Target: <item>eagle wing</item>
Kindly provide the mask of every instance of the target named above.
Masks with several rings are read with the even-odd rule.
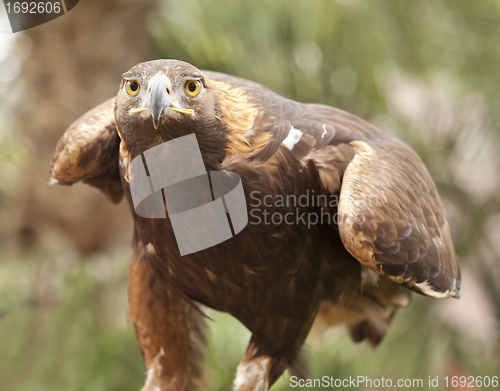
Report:
[[[69,185],[80,180],[98,188],[105,192],[113,202],[119,202],[124,194],[120,179],[118,163],[120,140],[116,130],[114,112],[115,98],[112,98],[92,109],[76,120],[66,131],[58,142],[51,163],[51,178],[56,183]]]
[[[351,114],[335,108],[323,105],[299,103],[282,97],[256,83],[225,75],[210,72],[210,77],[229,83],[245,92],[249,103],[258,109],[253,128],[248,134],[258,137],[262,133],[270,133],[269,141],[252,159],[275,164],[273,156],[287,145],[285,141],[294,131],[298,136],[290,151],[307,169],[309,160],[314,162],[323,187],[332,195],[340,194],[338,209],[339,216],[338,229],[343,243],[348,252],[362,264],[380,274],[417,292],[434,297],[459,297],[460,272],[450,230],[438,192],[432,179],[424,164],[415,152],[404,143],[383,133],[371,124]]]
[[[349,143],[356,151],[343,175],[338,211],[339,215],[339,231],[344,246],[359,262],[380,274],[406,286],[415,291],[433,297],[459,297],[460,279],[460,271],[449,226],[445,218],[444,209],[434,182],[422,161],[410,147],[393,137],[373,142],[355,140]]]
[[[301,153],[306,154],[312,147],[316,151],[328,145],[334,144],[347,143],[353,140],[374,140],[386,137],[383,133],[372,125],[358,117],[342,110],[330,106],[318,104],[304,104],[282,97],[264,86],[248,80],[216,72],[204,71],[205,75],[213,80],[225,83],[232,86],[235,90],[245,95],[247,99],[248,105],[256,109],[257,113],[255,117],[252,129],[244,135],[252,145],[254,138],[261,139],[263,134],[269,134],[269,138],[264,148],[260,149],[251,160],[266,161],[274,155],[288,136],[292,127],[304,133],[302,138],[293,151],[296,157]]]

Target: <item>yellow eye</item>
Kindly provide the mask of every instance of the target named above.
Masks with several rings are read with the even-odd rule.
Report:
[[[140,86],[138,82],[134,80],[127,80],[126,85],[126,91],[129,95],[133,96],[137,94],[139,92],[140,88]]]
[[[186,92],[191,96],[196,96],[200,93],[201,89],[201,84],[199,80],[188,80],[186,83],[185,88]]]

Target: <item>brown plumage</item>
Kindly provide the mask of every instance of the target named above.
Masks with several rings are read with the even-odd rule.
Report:
[[[256,83],[214,72],[202,72],[187,63],[171,60],[158,60],[137,65],[124,74],[117,97],[94,109],[73,124],[59,142],[52,164],[51,176],[60,183],[69,184],[81,180],[104,190],[116,202],[125,191],[136,223],[129,277],[129,305],[138,341],[149,374],[144,390],[152,390],[153,385],[165,386],[168,390],[196,389],[202,378],[200,347],[204,346],[203,322],[197,309],[197,303],[232,314],[253,333],[246,355],[239,366],[234,385],[234,390],[265,390],[289,367],[300,372],[303,368],[300,350],[317,316],[332,324],[347,323],[354,341],[366,339],[373,345],[378,344],[385,334],[396,309],[409,304],[409,289],[433,297],[458,297],[460,273],[449,228],[437,190],[423,163],[410,147],[353,115],[328,106],[298,103],[282,97]],[[146,219],[135,214],[130,193],[129,165],[133,159],[154,146],[191,133],[196,135],[207,171],[232,171],[241,177],[248,207],[249,223],[237,236],[213,247],[181,257],[169,219]],[[155,85],[160,78],[169,104],[154,110]],[[301,216],[322,217],[321,223],[311,224]],[[191,82],[199,85],[199,91],[193,96],[187,91]],[[126,88],[135,81],[140,89],[131,93]]]

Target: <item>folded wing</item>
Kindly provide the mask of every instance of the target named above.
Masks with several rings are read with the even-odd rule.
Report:
[[[339,206],[340,221],[339,230],[344,246],[359,262],[380,274],[417,292],[434,297],[459,297],[460,274],[449,226],[445,218],[443,207],[434,183],[424,164],[415,152],[401,141],[394,139],[386,139],[374,142],[354,141],[350,143],[355,149],[355,155],[347,167],[343,177]]]
[[[70,184],[80,181],[99,188],[107,194],[113,202],[119,202],[124,194],[120,180],[118,162],[120,140],[116,130],[114,112],[115,98],[112,98],[87,112],[73,123],[66,131],[59,141],[52,159],[51,168],[51,177],[54,182],[62,184]]]

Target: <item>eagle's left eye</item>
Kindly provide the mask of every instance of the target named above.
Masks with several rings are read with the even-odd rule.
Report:
[[[126,91],[129,95],[133,96],[137,94],[139,92],[140,88],[140,86],[138,82],[134,80],[128,80],[126,83]]]
[[[199,94],[201,90],[201,84],[199,80],[188,80],[185,85],[185,89],[187,93],[191,96],[195,96]]]

